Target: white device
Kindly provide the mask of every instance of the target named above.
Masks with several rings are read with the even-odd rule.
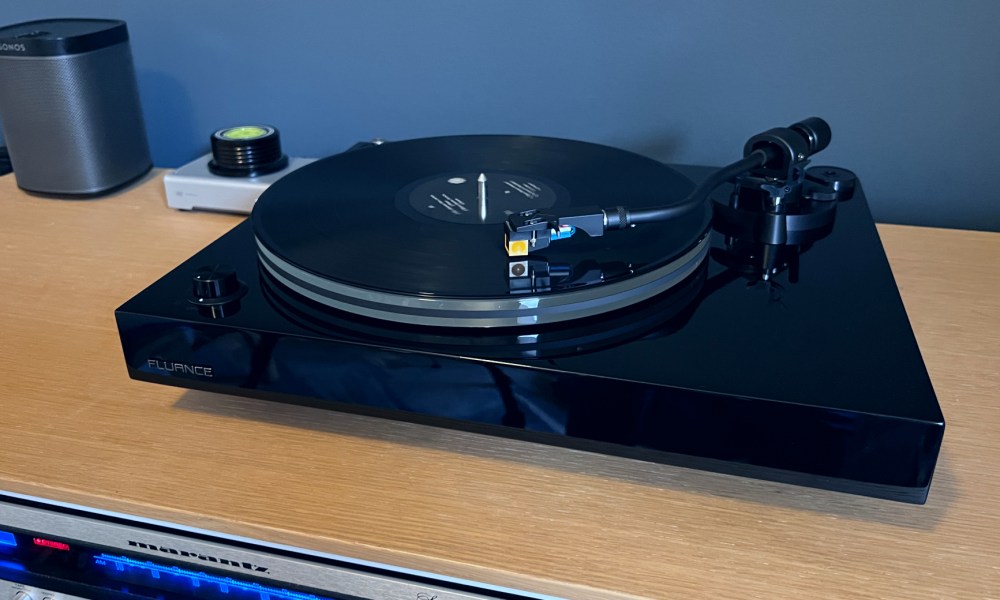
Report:
[[[313,158],[289,158],[288,165],[280,170],[255,177],[230,177],[213,174],[209,168],[209,163],[213,158],[213,154],[209,153],[165,175],[164,182],[168,206],[176,209],[187,210],[205,210],[249,214],[260,194],[276,181],[290,172],[317,160]]]

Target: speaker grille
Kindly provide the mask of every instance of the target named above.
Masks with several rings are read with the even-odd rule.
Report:
[[[26,190],[54,194],[95,194],[118,186],[140,175],[150,168],[151,164],[130,49],[126,42],[86,53],[51,57],[0,57],[0,116],[18,185]]]

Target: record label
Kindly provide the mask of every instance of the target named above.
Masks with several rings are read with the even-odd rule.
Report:
[[[486,172],[467,172],[437,176],[402,189],[398,200],[421,215],[434,219],[452,223],[471,224],[501,224],[512,214],[534,209],[548,209],[556,206],[560,195],[557,185],[543,181],[540,177],[490,171]],[[568,192],[562,189],[563,204],[567,204]]]

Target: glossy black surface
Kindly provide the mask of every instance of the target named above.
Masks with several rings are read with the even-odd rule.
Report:
[[[861,189],[853,198],[838,205],[834,226],[799,246],[767,247],[714,235],[712,254],[701,271],[663,297],[574,326],[480,332],[433,330],[392,326],[315,306],[268,283],[259,270],[249,223],[244,223],[122,306],[116,313],[129,371],[134,378],[195,388],[313,404],[645,459],[911,502],[926,500],[945,425]],[[215,317],[189,302],[192,276],[200,267],[228,263],[249,290]],[[763,262],[777,266],[766,282],[760,275]]]

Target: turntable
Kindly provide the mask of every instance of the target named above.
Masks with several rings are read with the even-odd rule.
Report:
[[[722,169],[674,168],[630,152],[583,142],[525,136],[453,136],[367,145],[309,164],[281,178],[263,193],[247,220],[121,306],[116,314],[129,375],[138,380],[306,404],[740,475],[915,503],[925,502],[943,435],[942,416],[862,191],[853,174],[841,168],[809,166],[811,158],[831,141],[827,123],[814,118],[756,135],[745,144],[744,158]]]

